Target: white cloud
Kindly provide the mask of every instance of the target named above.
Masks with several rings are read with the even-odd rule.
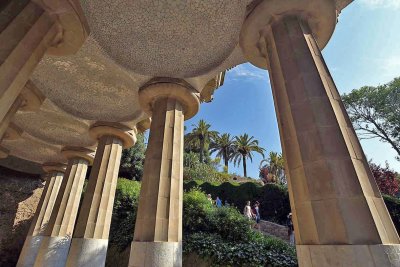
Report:
[[[400,0],[357,0],[361,3],[371,8],[390,8],[399,9],[400,7]]]
[[[228,72],[231,76],[232,79],[248,79],[263,80],[267,80],[269,79],[268,74],[268,72],[262,69],[256,67],[248,63],[246,63],[235,67],[231,70]]]
[[[375,63],[383,73],[384,77],[396,77],[400,75],[400,55],[395,55],[397,56],[392,56],[384,58],[379,58],[375,59]]]

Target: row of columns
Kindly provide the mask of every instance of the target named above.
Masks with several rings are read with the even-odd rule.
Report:
[[[282,145],[285,157],[297,244],[299,266],[400,266],[400,241],[378,189],[369,169],[367,161],[341,101],[339,94],[325,64],[319,47],[305,17],[288,8],[294,2],[284,0],[285,5],[275,4],[287,9],[272,15],[269,23],[256,23],[255,35],[261,41],[251,50],[262,57],[261,62],[267,62],[270,74]],[[134,144],[134,135],[128,131],[105,125],[92,127],[92,133],[99,141],[92,171],[79,214],[78,212],[84,178],[91,159],[83,149],[69,149],[64,152],[69,161],[65,172],[58,166],[47,167],[48,179],[40,204],[17,266],[75,266],[104,265],[114,194],[122,148]],[[141,107],[152,116],[152,120],[136,225],[129,266],[181,266],[182,208],[183,121],[196,114],[199,106],[198,96],[193,88],[183,82],[154,80],[139,91]],[[55,19],[40,6],[28,0],[11,1],[1,12],[0,29],[0,116],[0,129],[7,129],[11,117],[19,107],[18,98],[32,71],[49,48],[61,42],[60,28]],[[8,153],[0,147],[0,156]],[[262,4],[268,11],[268,4],[265,0]]]
[[[56,164],[48,164],[43,166],[48,176],[47,182],[29,232],[24,244],[17,266],[104,266],[108,242],[108,236],[121,156],[122,148],[132,147],[136,141],[136,129],[132,130],[122,126],[95,125],[90,131],[91,135],[99,140],[96,154],[93,160],[93,151],[83,148],[65,148],[62,152],[68,160],[67,166]],[[93,166],[81,206],[80,204],[88,166],[93,162]],[[79,217],[78,211],[80,207]]]

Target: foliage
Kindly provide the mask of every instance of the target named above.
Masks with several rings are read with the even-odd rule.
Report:
[[[124,149],[122,152],[121,162],[120,167],[119,176],[128,178],[128,179],[140,181],[142,177],[143,173],[143,168],[145,156],[146,147],[144,141],[144,134],[137,134],[137,140],[136,144],[132,147],[128,149]]]
[[[212,140],[218,136],[218,132],[216,131],[211,131],[210,128],[212,126],[203,120],[200,120],[197,125],[191,125],[194,127],[191,132],[185,135],[185,147],[187,151],[189,151],[198,150],[200,163],[204,163],[204,155],[205,151],[208,151],[209,144],[210,144]]]
[[[185,236],[183,249],[186,254],[195,253],[206,259],[210,259],[214,266],[263,266],[267,263],[273,266],[297,266],[295,254],[293,249],[283,241],[273,238],[268,238],[250,228],[251,222],[246,218],[234,207],[227,207],[217,208],[211,205],[204,193],[195,188],[185,193],[184,206],[184,224]]]
[[[133,234],[135,225],[136,215],[140,190],[140,183],[135,181],[127,180],[129,179],[119,178],[117,184],[115,199],[114,203],[109,242],[111,246],[113,246],[122,251],[132,242]]]
[[[214,200],[217,196],[223,200],[238,208],[241,212],[245,205],[246,201],[250,201],[254,203],[256,201],[260,201],[260,214],[262,219],[282,224],[285,224],[287,215],[290,211],[290,206],[287,188],[283,186],[275,184],[268,184],[261,186],[255,183],[249,182],[241,184],[226,182],[221,184],[219,183],[212,183],[200,181],[192,181],[184,183],[184,188],[187,192],[196,186],[208,194],[211,194]]]
[[[375,87],[369,86],[365,86],[354,90],[348,94],[344,94],[342,98],[354,127],[358,131],[361,138],[379,138],[381,141],[389,143],[398,154],[397,159],[400,160],[400,77],[386,84]]]
[[[191,232],[206,231],[209,229],[208,224],[208,220],[207,215],[208,211],[212,209],[212,203],[208,200],[206,195],[199,190],[192,190],[189,192],[184,194],[183,199],[184,204],[183,207],[183,232]]]
[[[260,173],[259,177],[266,183],[274,182],[275,183],[283,184],[287,184],[287,182],[285,172],[285,161],[282,154],[280,153],[275,152],[271,151],[269,154],[269,158],[266,160],[263,160],[260,165]],[[265,161],[266,165],[262,166],[262,163]]]
[[[184,180],[201,180],[211,182],[222,182],[230,180],[230,175],[225,172],[218,172],[219,162],[219,158],[212,160],[208,163],[201,163],[198,155],[193,152],[184,153],[184,175],[183,173]]]
[[[389,195],[394,196],[398,193],[400,188],[399,189],[400,184],[398,179],[396,178],[396,174],[391,170],[390,170],[388,164],[384,169],[380,166],[373,163],[370,163],[370,168],[379,188],[382,193],[385,194]]]
[[[223,172],[228,172],[228,168],[229,160],[231,159],[234,152],[234,144],[233,139],[230,135],[230,134],[225,133],[221,135],[217,135],[215,139],[211,142],[210,148],[210,152],[212,153],[216,153],[216,156],[222,158],[224,161],[224,165],[226,169],[227,170]]]
[[[393,222],[395,226],[398,233],[400,233],[400,199],[387,195],[383,195],[383,200],[384,198],[385,203],[390,214]]]
[[[237,242],[224,240],[220,235],[213,233],[195,233],[185,237],[183,248],[185,254],[193,253],[198,253],[201,257],[210,259],[214,266],[265,266],[267,265],[276,267],[297,266],[297,262],[294,249],[280,240],[270,237],[266,237],[255,240],[251,242]]]
[[[234,153],[232,157],[232,159],[235,165],[239,164],[242,162],[243,163],[244,177],[247,177],[247,173],[246,160],[248,157],[252,162],[253,152],[256,152],[264,156],[263,152],[264,154],[265,149],[259,146],[258,140],[254,139],[253,135],[250,138],[248,134],[242,134],[244,135],[237,136],[235,137],[234,146]]]

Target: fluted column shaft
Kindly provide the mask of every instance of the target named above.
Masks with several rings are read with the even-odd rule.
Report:
[[[40,247],[41,242],[43,238],[43,234],[48,224],[59,190],[61,184],[63,179],[64,173],[56,171],[47,174],[46,184],[42,194],[36,211],[28,233],[27,237],[25,241],[16,267],[31,267],[34,263]]]
[[[145,163],[134,235],[134,240],[132,244],[129,266],[141,267],[146,266],[181,266],[182,216],[183,178],[183,147],[184,119],[183,108],[179,101],[173,98],[161,98],[154,103],[150,134]],[[164,254],[164,257],[158,257],[158,254]]]
[[[63,182],[62,182],[59,193],[54,206],[54,211],[51,215],[49,222],[44,234],[44,238],[37,258],[34,266],[39,267],[50,266],[55,267],[60,266],[65,266],[66,260],[68,253],[75,224],[85,178],[89,162],[89,159],[78,157],[73,157],[68,160],[68,165]]]
[[[399,239],[377,186],[369,169],[367,161],[331,76],[316,42],[307,23],[295,17],[286,17],[272,24],[266,39],[271,80],[282,145],[287,164],[288,182],[291,203],[294,219],[297,247],[300,266],[390,266],[394,254],[400,261],[399,246],[382,246],[382,244],[399,244]]]
[[[110,226],[119,169],[123,146],[123,140],[113,135],[103,135],[100,138],[86,191],[85,192],[81,210],[78,219],[70,251],[68,257],[67,266],[104,266],[107,251]]]
[[[58,30],[54,20],[39,6],[31,1],[21,0],[12,1],[1,10],[0,27],[0,121],[1,123],[17,98],[32,72],[43,56],[46,51],[53,43],[56,37]]]

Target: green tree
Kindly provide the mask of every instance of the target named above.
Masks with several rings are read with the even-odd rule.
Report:
[[[145,158],[146,146],[144,142],[144,134],[137,134],[137,140],[136,144],[132,147],[128,149],[124,149],[122,152],[121,162],[120,166],[119,175],[121,177],[127,178],[127,179],[140,181],[142,179],[143,171],[144,160]]]
[[[277,182],[281,184],[286,184],[286,179],[284,165],[285,165],[285,161],[282,154],[281,153],[270,151],[268,159],[263,160],[261,163],[266,162],[266,165],[265,165],[261,167],[260,165],[260,177],[264,179],[266,182],[270,182],[272,180],[273,182]]]
[[[228,172],[228,167],[229,161],[231,158],[233,154],[234,150],[234,143],[233,138],[229,135],[231,134],[224,133],[224,134],[216,136],[216,137],[212,142],[210,146],[210,149],[211,153],[217,153],[216,156],[222,158],[224,162],[226,172]]]
[[[256,152],[260,154],[264,157],[264,153],[265,149],[259,146],[259,142],[252,136],[250,138],[248,134],[243,134],[245,135],[236,136],[234,142],[234,153],[232,159],[235,165],[240,164],[242,161],[244,173],[244,177],[247,177],[247,172],[246,159],[249,158],[251,162],[253,158],[253,152]]]
[[[208,147],[212,140],[218,136],[218,132],[210,130],[211,126],[210,124],[209,124],[205,121],[201,119],[196,126],[194,123],[193,127],[194,127],[190,133],[185,136],[185,147],[190,149],[188,150],[190,150],[198,148],[199,152],[199,158],[201,163],[205,162],[204,161],[204,158],[205,150],[208,150]]]
[[[348,94],[344,94],[342,97],[343,101],[351,120],[361,139],[379,138],[381,141],[389,143],[398,154],[397,159],[400,160],[400,77],[386,84],[375,87],[371,86],[365,86],[358,89],[355,89]]]

